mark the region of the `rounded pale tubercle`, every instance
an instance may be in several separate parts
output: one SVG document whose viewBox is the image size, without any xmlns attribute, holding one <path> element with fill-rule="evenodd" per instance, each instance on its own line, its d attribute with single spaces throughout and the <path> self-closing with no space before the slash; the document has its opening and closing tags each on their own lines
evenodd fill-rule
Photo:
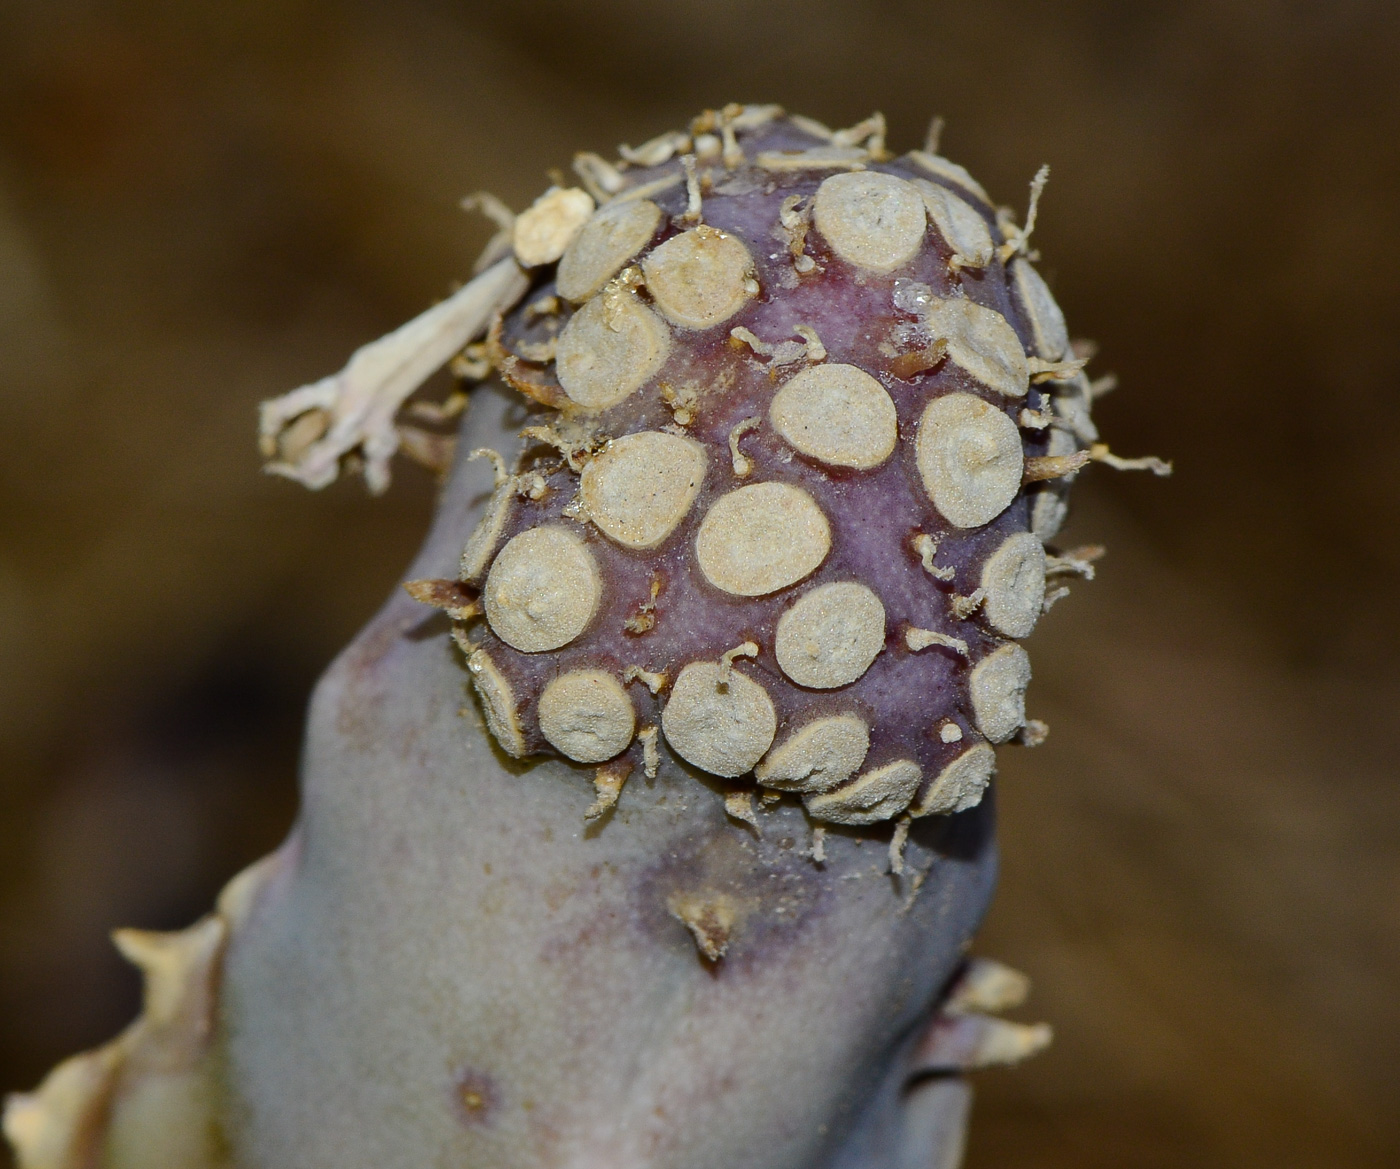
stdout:
<svg viewBox="0 0 1400 1169">
<path fill-rule="evenodd" d="M 922 768 L 913 760 L 901 759 L 874 769 L 858 777 L 848 785 L 829 792 L 804 797 L 804 804 L 812 818 L 836 824 L 855 826 L 871 824 L 897 816 L 909 805 L 922 778 Z"/>
<path fill-rule="evenodd" d="M 853 713 L 818 718 L 801 726 L 768 753 L 755 768 L 755 777 L 761 785 L 771 789 L 811 794 L 822 792 L 846 781 L 859 769 L 869 748 L 870 732 L 866 722 Z"/>
<path fill-rule="evenodd" d="M 879 466 L 893 453 L 897 440 L 897 415 L 893 401 L 880 383 L 866 372 L 850 364 L 824 364 L 801 371 L 781 387 L 770 405 L 769 418 L 775 430 L 799 453 L 828 464 L 867 470 Z"/>
<path fill-rule="evenodd" d="M 777 481 L 746 485 L 719 498 L 708 510 L 696 537 L 696 556 L 703 574 L 712 585 L 736 596 L 760 596 L 782 589 L 806 577 L 822 563 L 831 546 L 830 524 L 815 501 L 803 489 Z"/>
<path fill-rule="evenodd" d="M 1051 395 L 1051 404 L 1055 415 L 1073 437 L 1090 445 L 1099 439 L 1099 432 L 1093 420 L 1091 406 L 1093 394 L 1091 384 L 1087 376 L 1081 371 L 1064 381 L 1051 382 L 1048 387 Z"/>
<path fill-rule="evenodd" d="M 925 310 L 925 321 L 930 333 L 946 342 L 949 359 L 978 381 L 1000 394 L 1013 398 L 1025 397 L 1029 386 L 1029 368 L 1021 342 L 1011 325 L 1000 313 L 963 298 L 933 299 Z"/>
<path fill-rule="evenodd" d="M 563 254 L 557 269 L 556 286 L 560 295 L 578 304 L 594 295 L 651 240 L 661 222 L 663 212 L 655 203 L 640 199 L 605 206 L 585 224 Z"/>
<path fill-rule="evenodd" d="M 488 729 L 504 752 L 519 759 L 527 753 L 513 688 L 485 649 L 476 649 L 468 657 L 467 666 L 474 688 L 481 700 Z"/>
<path fill-rule="evenodd" d="M 856 266 L 878 272 L 890 272 L 904 265 L 917 254 L 923 242 L 926 228 L 925 206 L 921 192 L 910 183 L 894 176 L 875 172 L 851 172 L 826 178 L 817 190 L 813 207 L 814 225 L 839 257 Z"/>
<path fill-rule="evenodd" d="M 459 563 L 460 580 L 478 584 L 490 564 L 515 504 L 517 489 L 516 483 L 508 479 L 495 488 L 478 523 L 465 544 Z"/>
<path fill-rule="evenodd" d="M 676 324 L 691 329 L 705 329 L 721 323 L 739 311 L 757 289 L 752 279 L 752 260 L 745 245 L 734 235 L 703 225 L 687 231 L 659 245 L 643 260 L 642 269 L 648 290 L 663 314 Z"/>
<path fill-rule="evenodd" d="M 547 741 L 568 758 L 583 763 L 598 763 L 613 758 L 630 744 L 635 730 L 635 710 L 621 683 L 610 674 L 600 670 L 579 670 L 560 675 L 547 685 L 538 702 L 538 716 L 541 731 Z"/>
<path fill-rule="evenodd" d="M 656 431 L 644 431 L 615 438 L 582 472 L 580 489 L 583 506 L 591 521 L 612 540 L 633 550 L 654 548 L 667 538 L 688 514 L 703 484 L 707 460 L 703 446 L 690 439 Z"/>
<path fill-rule="evenodd" d="M 518 262 L 525 268 L 556 262 L 594 212 L 594 201 L 588 193 L 578 188 L 551 188 L 516 218 L 513 229 L 513 246 Z"/>
<path fill-rule="evenodd" d="M 1059 361 L 1066 357 L 1070 348 L 1070 341 L 1063 313 L 1043 278 L 1028 260 L 1018 257 L 1011 264 L 1014 289 L 1030 323 L 1036 351 L 1039 356 L 1050 361 Z"/>
<path fill-rule="evenodd" d="M 486 579 L 483 594 L 485 613 L 489 626 L 500 639 L 523 653 L 536 653 L 557 649 L 571 642 L 586 629 L 596 611 L 601 593 L 601 578 L 595 561 L 581 537 L 563 526 L 551 525 L 527 530 L 512 538 L 499 553 Z"/>
<path fill-rule="evenodd" d="M 804 594 L 781 616 L 775 629 L 774 654 L 785 675 L 800 686 L 823 689 L 835 688 L 854 682 L 863 675 L 885 645 L 885 609 L 878 596 L 866 586 L 855 582 L 838 582 L 822 585 Z"/>
<path fill-rule="evenodd" d="M 622 402 L 658 372 L 670 351 L 670 333 L 665 323 L 630 292 L 618 288 L 593 299 L 569 320 L 559 335 L 556 351 L 556 375 L 569 399 L 589 410 L 605 410 Z"/>
<path fill-rule="evenodd" d="M 980 213 L 963 199 L 949 189 L 925 179 L 916 179 L 912 182 L 922 193 L 929 218 L 957 257 L 962 261 L 963 267 L 984 268 L 992 259 L 994 246 L 989 227 Z"/>
<path fill-rule="evenodd" d="M 1019 645 L 1011 644 L 999 648 L 977 663 L 969 677 L 969 689 L 974 719 L 980 732 L 991 742 L 1000 743 L 1009 739 L 1025 722 L 1024 698 L 1031 676 L 1029 657 Z"/>
<path fill-rule="evenodd" d="M 776 732 L 776 711 L 764 687 L 733 669 L 726 670 L 713 662 L 693 662 L 684 667 L 678 676 L 662 714 L 662 729 L 668 743 L 683 759 L 702 770 L 718 776 L 733 778 L 749 772 L 768 750 Z"/>
<path fill-rule="evenodd" d="M 1020 488 L 1025 463 L 1018 428 L 1007 414 L 973 394 L 953 393 L 931 400 L 921 417 L 916 443 L 916 461 L 924 487 L 938 511 L 952 524 L 963 529 L 980 526 L 995 518 L 1011 503 Z"/>
<path fill-rule="evenodd" d="M 1043 542 L 1048 542 L 1058 534 L 1067 516 L 1068 506 L 1063 487 L 1053 482 L 1039 485 L 1031 494 L 1031 532 Z"/>
<path fill-rule="evenodd" d="M 964 167 L 936 154 L 932 154 L 922 150 L 910 151 L 906 156 L 921 168 L 941 180 L 955 183 L 967 190 L 984 203 L 990 205 L 992 200 L 985 190 Z"/>
<path fill-rule="evenodd" d="M 964 811 L 980 803 L 984 792 L 995 770 L 995 751 L 986 744 L 977 744 L 961 754 L 945 766 L 926 791 L 909 809 L 910 815 L 915 818 L 930 815 L 952 814 Z"/>
<path fill-rule="evenodd" d="M 979 584 L 985 594 L 981 612 L 993 630 L 1008 637 L 1023 638 L 1031 633 L 1040 614 L 1045 594 L 1046 556 L 1040 540 L 1028 531 L 1010 535 L 984 563 Z"/>
</svg>

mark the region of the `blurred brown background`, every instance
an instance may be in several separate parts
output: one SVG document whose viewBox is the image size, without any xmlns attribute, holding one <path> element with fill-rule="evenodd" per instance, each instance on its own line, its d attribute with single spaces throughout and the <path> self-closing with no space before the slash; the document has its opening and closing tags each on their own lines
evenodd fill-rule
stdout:
<svg viewBox="0 0 1400 1169">
<path fill-rule="evenodd" d="M 946 114 L 945 151 L 1018 208 L 1037 165 L 1053 164 L 1036 240 L 1073 330 L 1103 343 L 1096 367 L 1123 379 L 1098 416 L 1118 451 L 1175 457 L 1171 481 L 1093 470 L 1083 477 L 1068 539 L 1109 543 L 1100 577 L 1057 608 L 1033 640 L 1032 711 L 1054 726 L 1048 745 L 1004 761 L 1004 882 L 981 945 L 1037 980 L 1030 1016 L 1055 1023 L 1057 1046 L 1024 1069 L 981 1076 L 971 1167 L 1376 1166 L 1400 1164 L 1400 798 L 1395 780 L 1400 669 L 1400 472 L 1394 452 L 1400 257 L 1400 7 L 1384 2 L 914 2 L 818 0 L 807 5 L 575 0 L 488 5 L 428 0 L 247 0 L 241 2 L 2 0 L 0 18 L 0 1088 L 29 1087 L 56 1058 L 106 1038 L 135 1012 L 137 988 L 104 939 L 111 926 L 179 927 L 204 910 L 225 877 L 278 841 L 293 814 L 300 713 L 313 678 L 387 593 L 425 528 L 433 484 L 410 466 L 379 502 L 349 482 L 317 496 L 260 475 L 252 437 L 256 402 L 338 368 L 350 350 L 422 309 L 464 275 L 491 229 L 455 203 L 483 186 L 522 207 L 577 150 L 638 141 L 726 100 L 775 101 L 839 125 L 883 108 L 896 150 L 919 144 L 929 113 Z"/>
</svg>

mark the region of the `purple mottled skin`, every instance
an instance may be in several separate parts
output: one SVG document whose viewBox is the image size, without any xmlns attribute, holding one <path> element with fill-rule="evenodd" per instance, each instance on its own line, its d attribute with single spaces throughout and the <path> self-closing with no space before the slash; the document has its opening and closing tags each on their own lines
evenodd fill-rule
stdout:
<svg viewBox="0 0 1400 1169">
<path fill-rule="evenodd" d="M 915 436 L 922 409 L 936 396 L 959 391 L 975 394 L 1011 415 L 1049 403 L 1037 385 L 1022 399 L 1002 399 L 949 359 L 918 373 L 896 376 L 899 356 L 923 346 L 916 312 L 896 307 L 896 286 L 926 285 L 937 298 L 961 295 L 1004 316 L 1031 352 L 1031 330 L 1001 262 L 950 272 L 951 248 L 931 225 L 915 258 L 888 274 L 859 269 L 832 252 L 817 229 L 807 231 L 805 249 L 819 270 L 803 277 L 794 272 L 786 237 L 777 227 L 784 198 L 813 195 L 831 171 L 766 172 L 750 165 L 713 184 L 703 195 L 703 221 L 745 241 L 761 292 L 731 317 L 706 330 L 676 330 L 668 361 L 644 387 L 615 407 L 583 416 L 605 437 L 676 426 L 660 388 L 692 387 L 700 394 L 686 434 L 704 444 L 710 460 L 702 491 L 681 525 L 654 551 L 621 548 L 592 527 L 561 520 L 579 481 L 547 448 L 534 448 L 551 490 L 539 501 L 519 499 L 500 543 L 529 528 L 560 521 L 584 537 L 604 580 L 602 605 L 586 631 L 564 648 L 544 654 L 519 653 L 478 622 L 469 634 L 504 670 L 525 710 L 563 669 L 599 668 L 619 676 L 630 664 L 675 676 L 688 661 L 709 660 L 751 639 L 761 650 L 741 671 L 763 684 L 778 711 L 777 740 L 816 716 L 856 710 L 872 728 L 865 770 L 902 758 L 916 759 L 929 779 L 980 738 L 970 714 L 965 691 L 969 665 L 1003 643 L 976 613 L 961 621 L 950 610 L 950 596 L 975 592 L 983 562 L 1012 533 L 1029 529 L 1029 497 L 1024 491 L 990 523 L 970 530 L 953 527 L 932 506 L 915 464 Z M 752 474 L 740 479 L 730 471 L 729 435 L 746 418 L 765 418 L 776 388 L 805 365 L 776 369 L 730 336 L 740 326 L 769 344 L 793 339 L 799 325 L 815 329 L 831 363 L 854 364 L 877 377 L 899 413 L 895 455 L 872 471 L 830 466 L 795 453 L 767 423 L 743 435 L 740 449 L 753 462 Z M 765 597 L 734 597 L 708 583 L 695 565 L 695 533 L 712 502 L 734 488 L 764 480 L 795 484 L 813 496 L 833 527 L 832 549 L 816 573 Z M 855 580 L 873 589 L 886 607 L 886 646 L 858 682 L 832 691 L 805 689 L 785 678 L 773 656 L 775 624 L 797 595 L 823 583 Z M 506 317 L 498 344 L 509 355 L 560 333 L 573 310 L 541 315 L 531 309 L 556 293 L 549 269 L 543 269 L 521 306 Z M 810 149 L 822 141 L 780 120 L 739 138 L 751 160 L 761 151 Z M 548 363 L 511 363 L 507 377 L 527 394 L 570 407 Z M 685 230 L 686 186 L 679 184 L 651 197 L 665 213 L 651 248 Z M 940 645 L 914 653 L 902 640 L 907 625 L 937 631 L 967 642 L 969 658 Z M 952 580 L 935 581 L 922 567 L 910 541 L 921 531 L 939 540 L 937 564 L 957 570 Z M 654 628 L 639 637 L 623 624 L 650 600 L 653 581 L 661 583 Z M 658 721 L 666 700 L 629 686 L 640 724 Z M 867 163 L 868 170 L 931 182 L 929 174 L 905 159 Z M 629 188 L 681 170 L 679 160 L 626 172 Z M 943 183 L 982 213 L 994 240 L 1001 240 L 991 209 L 969 190 Z M 528 750 L 552 753 L 533 716 L 521 718 Z M 1021 433 L 1026 456 L 1046 454 L 1048 430 Z M 950 744 L 938 732 L 950 719 L 964 735 Z"/>
<path fill-rule="evenodd" d="M 312 703 L 296 843 L 229 948 L 219 1035 L 233 1097 L 235 1164 L 252 1168 L 466 1164 L 482 1169 L 619 1169 L 941 1165 L 960 1140 L 963 1090 L 957 1081 L 930 1081 L 908 1094 L 903 1063 L 984 912 L 995 877 L 991 800 L 960 816 L 929 818 L 914 825 L 904 879 L 888 876 L 885 844 L 860 832 L 832 831 L 824 866 L 803 855 L 810 828 L 795 804 L 763 815 L 759 831 L 734 825 L 712 793 L 675 767 L 629 783 L 612 818 L 586 827 L 592 769 L 549 759 L 525 766 L 503 759 L 476 720 L 457 652 L 442 634 L 446 621 L 397 594 L 325 675 Z M 458 463 L 430 538 L 409 576 L 447 576 L 490 484 L 487 467 Z M 722 962 L 702 963 L 687 929 L 666 911 L 670 894 L 725 893 L 742 908 Z M 479 391 L 464 429 L 463 448 L 493 443 L 508 452 L 523 412 L 502 393 Z"/>
</svg>

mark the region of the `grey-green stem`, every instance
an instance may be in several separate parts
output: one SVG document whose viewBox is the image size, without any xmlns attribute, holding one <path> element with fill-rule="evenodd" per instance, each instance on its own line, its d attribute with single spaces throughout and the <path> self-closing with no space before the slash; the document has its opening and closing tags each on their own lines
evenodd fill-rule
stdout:
<svg viewBox="0 0 1400 1169">
<path fill-rule="evenodd" d="M 995 877 L 991 800 L 964 814 L 917 822 L 901 878 L 888 874 L 887 829 L 830 833 L 821 865 L 808 856 L 812 828 L 794 801 L 758 815 L 758 831 L 727 819 L 720 794 L 667 755 L 654 782 L 634 773 L 609 817 L 589 823 L 593 770 L 552 759 L 524 766 L 504 760 L 486 733 L 444 619 L 397 593 L 328 670 L 310 705 L 299 826 L 228 946 L 218 1026 L 234 1164 L 250 1168 L 470 1165 L 477 1169 L 667 1169 L 955 1165 L 966 1093 L 959 1080 L 925 1080 L 909 1088 L 904 1063 L 983 914 Z M 491 484 L 489 467 L 458 459 L 427 542 L 408 577 L 449 577 Z M 459 447 L 513 450 L 524 410 L 504 392 L 484 387 L 475 394 Z M 680 900 L 733 916 L 724 957 L 707 962 L 673 909 Z"/>
</svg>

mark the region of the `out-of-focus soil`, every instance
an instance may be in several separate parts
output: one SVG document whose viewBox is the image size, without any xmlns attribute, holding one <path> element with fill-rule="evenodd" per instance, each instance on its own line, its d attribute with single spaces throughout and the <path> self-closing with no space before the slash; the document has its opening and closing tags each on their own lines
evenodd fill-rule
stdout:
<svg viewBox="0 0 1400 1169">
<path fill-rule="evenodd" d="M 725 100 L 774 101 L 841 125 L 883 108 L 896 150 L 918 144 L 930 113 L 948 117 L 944 148 L 1017 207 L 1038 164 L 1053 165 L 1036 239 L 1073 331 L 1103 343 L 1095 368 L 1122 377 L 1097 414 L 1117 450 L 1174 457 L 1173 480 L 1087 471 L 1067 540 L 1109 544 L 1099 576 L 1053 610 L 1033 640 L 1032 713 L 1052 723 L 1052 738 L 1035 752 L 1003 753 L 1004 880 L 980 947 L 1034 976 L 1031 1016 L 1055 1023 L 1056 1047 L 1023 1069 L 980 1076 L 971 1167 L 1390 1167 L 1399 1159 L 1400 787 L 1396 784 L 1400 570 L 1394 391 L 1400 323 L 1400 9 L 1384 3 L 909 3 L 455 3 L 261 0 L 235 5 L 12 0 L 0 7 L 0 978 L 0 1087 L 28 1087 L 58 1057 L 106 1038 L 135 1011 L 137 984 L 104 940 L 112 926 L 178 927 L 204 910 L 224 877 L 277 842 L 292 816 L 300 712 L 313 678 L 386 594 L 426 526 L 434 484 L 409 465 L 377 502 L 352 482 L 315 496 L 259 474 L 252 433 L 257 401 L 338 368 L 351 349 L 416 313 L 462 278 L 491 229 L 455 203 L 483 186 L 521 207 L 576 150 L 638 141 Z"/>
</svg>

